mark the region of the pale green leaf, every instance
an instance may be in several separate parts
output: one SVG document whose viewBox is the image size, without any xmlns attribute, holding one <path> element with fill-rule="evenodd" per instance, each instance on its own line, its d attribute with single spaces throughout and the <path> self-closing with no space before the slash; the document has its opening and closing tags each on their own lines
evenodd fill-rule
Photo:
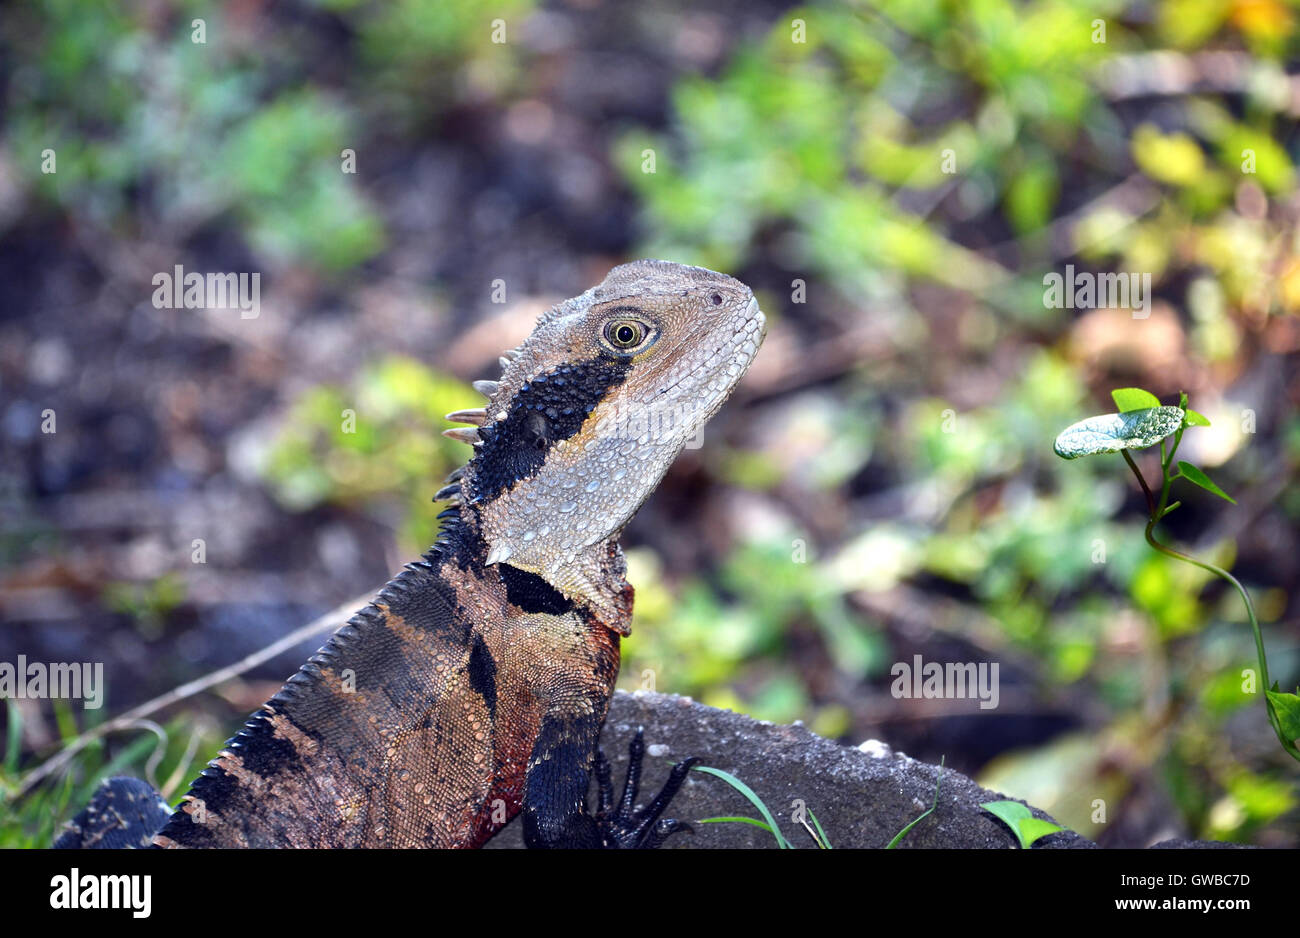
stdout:
<svg viewBox="0 0 1300 938">
<path fill-rule="evenodd" d="M 1005 800 L 995 802 L 983 803 L 979 806 L 993 814 L 1014 830 L 1022 819 L 1029 818 L 1033 816 L 1031 811 L 1024 805 L 1014 801 Z"/>
<path fill-rule="evenodd" d="M 1094 454 L 1118 452 L 1125 450 L 1146 448 L 1173 434 L 1182 426 L 1184 412 L 1181 408 L 1164 406 L 1118 414 L 1110 414 L 1091 417 L 1070 426 L 1055 439 L 1054 451 L 1063 458 L 1072 459 Z"/>
<path fill-rule="evenodd" d="M 1112 390 L 1111 395 L 1121 413 L 1125 413 L 1144 409 L 1157 408 L 1161 406 L 1158 397 L 1140 388 L 1121 388 Z"/>
<path fill-rule="evenodd" d="M 1029 808 L 1018 802 L 1006 800 L 995 802 L 984 803 L 979 806 L 995 815 L 1014 832 L 1023 849 L 1028 849 L 1037 840 L 1044 836 L 1063 830 L 1060 826 L 1033 816 Z"/>
</svg>

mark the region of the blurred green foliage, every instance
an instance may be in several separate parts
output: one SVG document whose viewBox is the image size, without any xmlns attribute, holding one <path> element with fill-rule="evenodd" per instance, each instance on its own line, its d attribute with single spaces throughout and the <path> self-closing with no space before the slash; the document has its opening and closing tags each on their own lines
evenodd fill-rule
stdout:
<svg viewBox="0 0 1300 938">
<path fill-rule="evenodd" d="M 109 235 L 139 235 L 144 226 L 157 241 L 175 243 L 207 224 L 232 222 L 258 257 L 283 265 L 303 264 L 319 272 L 346 271 L 382 251 L 387 241 L 383 221 L 345 165 L 343 151 L 397 122 L 434 118 L 450 99 L 445 80 L 449 69 L 482 56 L 492 67 L 470 71 L 490 94 L 508 82 L 517 45 L 493 43 L 481 6 L 470 0 L 407 0 L 377 5 L 338 0 L 320 2 L 356 27 L 361 54 L 345 88 L 328 89 L 311 79 L 317 49 L 279 46 L 276 62 L 266 62 L 252 36 L 245 35 L 236 10 L 194 2 L 178 2 L 160 41 L 146 9 L 112 3 L 45 0 L 29 9 L 9 11 L 4 49 L 16 65 L 6 104 L 5 137 L 13 153 L 55 152 L 58 172 L 44 173 L 39 162 L 27 158 L 16 163 L 28 183 L 54 204 L 71 209 Z M 494 6 L 493 17 L 518 19 L 532 5 L 526 0 L 508 0 Z M 383 104 L 358 113 L 352 103 L 361 95 L 378 95 Z M 194 19 L 203 19 L 204 43 L 195 42 Z"/>
<path fill-rule="evenodd" d="M 177 23 L 162 43 L 126 10 L 115 4 L 46 2 L 40 19 L 32 18 L 28 40 L 9 49 L 20 59 L 6 117 L 6 137 L 15 152 L 34 153 L 54 149 L 59 171 L 47 174 L 31 159 L 19 163 L 32 185 L 55 203 L 76 209 L 108 234 L 135 235 L 132 225 L 150 225 L 159 238 L 176 242 L 195 229 L 229 214 L 252 246 L 271 261 L 307 263 L 323 270 L 346 269 L 383 248 L 383 227 L 350 176 L 341 171 L 337 140 L 346 139 L 353 116 L 343 102 L 313 89 L 276 86 L 254 50 L 216 41 L 229 26 L 221 11 L 194 4 L 194 15 L 205 17 L 208 40 L 221 50 L 215 58 L 206 44 L 193 43 L 188 19 Z"/>
<path fill-rule="evenodd" d="M 292 406 L 277 437 L 266 453 L 263 470 L 278 499 L 290 509 L 305 510 L 327 503 L 361 510 L 374 509 L 379 520 L 402 518 L 398 539 L 405 553 L 422 553 L 436 538 L 437 525 L 429 501 L 440 480 L 469 456 L 468 447 L 441 436 L 445 413 L 462 408 L 479 396 L 470 386 L 404 357 L 392 356 L 360 370 L 352 387 L 319 386 L 302 395 Z M 401 499 L 398 512 L 390 510 L 394 496 Z"/>
<path fill-rule="evenodd" d="M 184 602 L 186 595 L 186 587 L 184 581 L 174 573 L 167 573 L 148 583 L 115 582 L 108 584 L 104 591 L 103 601 L 105 606 L 114 611 L 131 617 L 139 631 L 148 638 L 156 638 L 162 634 L 166 617 Z"/>
</svg>

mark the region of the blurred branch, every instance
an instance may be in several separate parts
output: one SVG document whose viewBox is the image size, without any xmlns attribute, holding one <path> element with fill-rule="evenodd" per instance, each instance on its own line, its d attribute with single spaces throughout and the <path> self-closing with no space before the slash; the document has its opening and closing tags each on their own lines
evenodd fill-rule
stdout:
<svg viewBox="0 0 1300 938">
<path fill-rule="evenodd" d="M 1266 63 L 1245 52 L 1209 51 L 1189 55 L 1173 51 L 1162 50 L 1110 57 L 1094 75 L 1095 82 L 1110 99 L 1119 100 L 1151 96 L 1173 96 L 1195 94 L 1248 94 L 1274 105 L 1279 112 L 1300 118 L 1300 76 L 1287 75 L 1277 66 Z"/>
<path fill-rule="evenodd" d="M 86 731 L 68 744 L 58 753 L 25 775 L 16 797 L 23 796 L 45 778 L 65 767 L 86 745 L 111 733 L 135 726 L 146 717 L 162 709 L 242 674 L 314 635 L 337 628 L 347 621 L 355 611 L 368 603 L 375 590 L 351 599 L 302 627 L 291 632 L 269 645 L 237 662 L 182 685 L 143 704 L 112 720 Z"/>
<path fill-rule="evenodd" d="M 1070 256 L 1094 246 L 1095 242 L 1076 242 L 1073 235 L 1078 222 L 1104 208 L 1119 209 L 1130 218 L 1124 226 L 1106 231 L 1105 236 L 1112 236 L 1157 206 L 1161 198 L 1159 187 L 1140 172 L 1136 172 L 1108 189 L 1096 198 L 1067 214 L 1058 217 L 1038 233 L 1040 237 L 1045 235 L 1046 243 L 1050 246 L 1052 259 Z M 1023 244 L 1023 237 L 1016 237 L 979 250 L 980 255 L 996 255 Z"/>
</svg>

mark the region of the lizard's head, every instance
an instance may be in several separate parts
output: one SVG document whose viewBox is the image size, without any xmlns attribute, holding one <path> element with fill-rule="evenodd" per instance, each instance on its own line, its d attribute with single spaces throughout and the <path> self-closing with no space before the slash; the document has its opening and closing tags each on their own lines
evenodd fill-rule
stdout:
<svg viewBox="0 0 1300 938">
<path fill-rule="evenodd" d="M 475 445 L 476 452 L 461 481 L 461 501 L 475 510 L 491 563 L 502 562 L 541 575 L 566 592 L 583 592 L 580 584 L 566 583 L 564 571 L 592 548 L 616 535 L 650 495 L 678 453 L 721 406 L 749 366 L 765 334 L 765 319 L 748 287 L 725 274 L 663 261 L 643 260 L 614 268 L 600 285 L 553 308 L 540 319 L 532 335 L 513 353 L 499 382 L 478 384 L 491 397 L 484 411 L 462 411 L 448 417 L 482 426 L 448 433 Z"/>
</svg>

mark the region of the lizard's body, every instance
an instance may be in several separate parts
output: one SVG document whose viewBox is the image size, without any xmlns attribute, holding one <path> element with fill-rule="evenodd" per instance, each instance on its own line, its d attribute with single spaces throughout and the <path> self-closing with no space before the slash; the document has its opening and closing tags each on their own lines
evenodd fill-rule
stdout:
<svg viewBox="0 0 1300 938">
<path fill-rule="evenodd" d="M 575 729 L 600 730 L 619 667 L 618 633 L 528 573 L 508 574 L 523 583 L 512 592 L 494 567 L 484 567 L 473 548 L 475 537 L 468 522 L 451 525 L 439 547 L 392 579 L 370 607 L 358 614 L 258 713 L 194 784 L 183 807 L 157 839 L 163 846 L 442 847 L 480 845 L 521 808 L 529 761 L 553 714 L 572 716 Z"/>
<path fill-rule="evenodd" d="M 747 287 L 725 275 L 661 261 L 641 261 L 613 269 L 603 284 L 548 311 L 528 340 L 507 360 L 501 381 L 476 384 L 490 397 L 487 408 L 448 416 L 480 427 L 447 432 L 475 446 L 475 456 L 439 495 L 452 499 L 438 544 L 397 576 L 286 684 L 207 767 L 153 842 L 160 846 L 469 847 L 480 845 L 522 810 L 526 842 L 534 846 L 654 845 L 679 825 L 657 819 L 689 764 L 680 763 L 665 791 L 645 813 L 608 805 L 607 767 L 598 762 L 603 808 L 592 816 L 585 805 L 592 763 L 619 667 L 619 637 L 629 632 L 632 598 L 616 537 L 682 448 L 729 395 L 762 341 L 765 322 Z"/>
</svg>

